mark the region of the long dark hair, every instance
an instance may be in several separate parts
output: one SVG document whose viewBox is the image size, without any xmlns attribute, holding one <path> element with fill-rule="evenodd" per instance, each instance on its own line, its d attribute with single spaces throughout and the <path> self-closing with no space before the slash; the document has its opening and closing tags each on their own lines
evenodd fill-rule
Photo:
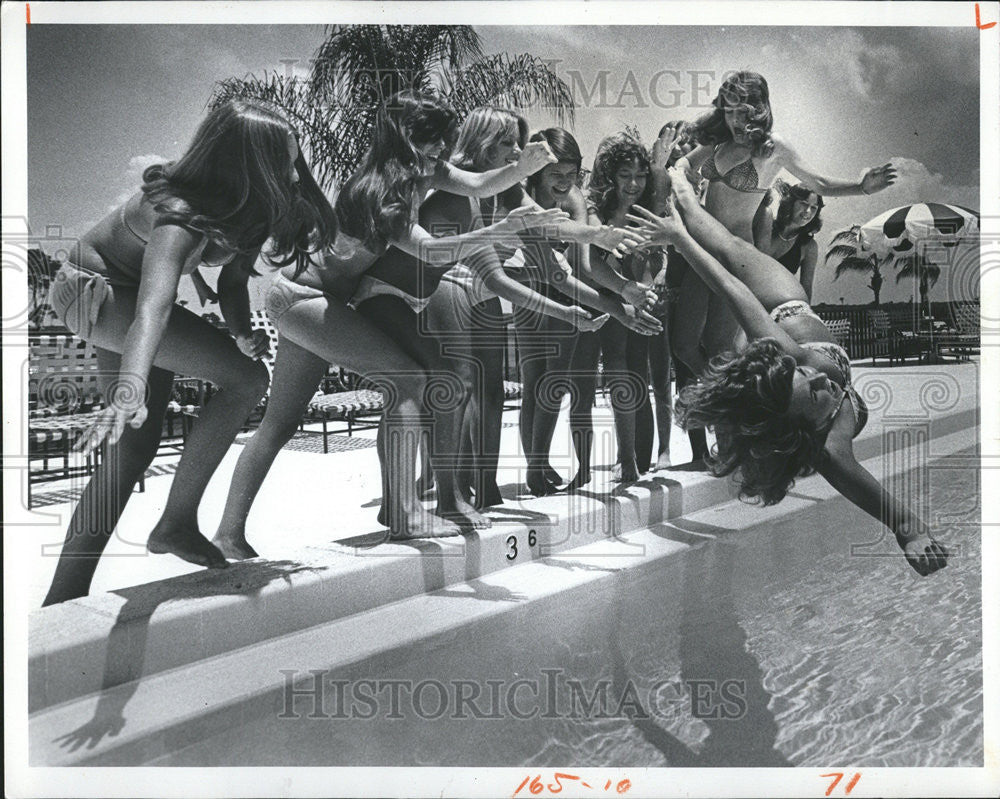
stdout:
<svg viewBox="0 0 1000 799">
<path fill-rule="evenodd" d="M 538 131 L 529 138 L 531 142 L 545 141 L 556 158 L 558 163 L 570 163 L 574 165 L 579 173 L 582 167 L 582 155 L 576 139 L 565 129 L 558 127 L 553 127 Z M 542 169 L 527 178 L 527 187 L 530 194 L 534 195 Z"/>
<path fill-rule="evenodd" d="M 677 423 L 685 430 L 708 427 L 714 428 L 717 442 L 708 460 L 713 475 L 724 476 L 739 472 L 740 499 L 772 505 L 781 501 L 794 484 L 795 478 L 812 474 L 823 452 L 823 437 L 809 422 L 788 415 L 792 394 L 792 383 L 796 360 L 783 352 L 775 339 L 755 340 L 738 354 L 730 352 L 713 358 L 705 375 L 682 391 L 675 409 Z"/>
<path fill-rule="evenodd" d="M 386 241 L 402 236 L 411 218 L 414 187 L 428 165 L 417 147 L 442 138 L 448 146 L 453 143 L 457 117 L 454 110 L 442 100 L 432 95 L 406 90 L 390 97 L 377 115 L 371 145 L 358 168 L 346 182 L 337 197 L 335 208 L 342 231 L 363 242 L 367 248 L 374 251 L 382 247 Z"/>
<path fill-rule="evenodd" d="M 816 194 L 818 207 L 816 214 L 812 220 L 797 231 L 797 236 L 812 238 L 822 227 L 821 211 L 824 206 L 823 197 L 817 193 L 800 184 L 792 185 L 780 180 L 775 182 L 775 187 L 781 196 L 775 219 L 774 229 L 779 232 L 785 229 L 797 200 L 807 202 L 811 194 Z"/>
<path fill-rule="evenodd" d="M 639 140 L 627 132 L 622 132 L 608 137 L 601 141 L 596 155 L 588 189 L 590 204 L 594 206 L 602 220 L 608 219 L 618 208 L 618 199 L 615 187 L 614 177 L 618 169 L 635 161 L 648 171 L 651 165 L 649 153 Z M 651 210 L 654 189 L 652 180 L 647 178 L 645 189 L 636 204 Z"/>
<path fill-rule="evenodd" d="M 202 122 L 187 150 L 177 161 L 149 166 L 144 172 L 142 192 L 161 215 L 161 221 L 178 224 L 204 234 L 225 251 L 243 254 L 254 253 L 270 240 L 270 245 L 262 254 L 273 265 L 284 266 L 294 262 L 300 272 L 311 261 L 310 256 L 334 242 L 337 226 L 332 207 L 312 176 L 300 150 L 294 162 L 299 182 L 289 180 L 289 135 L 296 136 L 294 128 L 279 110 L 258 101 L 235 98 L 212 111 Z"/>
<path fill-rule="evenodd" d="M 750 107 L 747 130 L 752 143 L 752 155 L 758 156 L 769 151 L 772 146 L 770 135 L 773 125 L 773 116 L 769 98 L 769 89 L 766 81 L 758 72 L 740 71 L 729 75 L 720 88 L 713 102 L 714 110 L 696 120 L 694 134 L 701 144 L 717 145 L 732 140 L 732 134 L 725 120 L 725 108 L 744 105 Z"/>
</svg>

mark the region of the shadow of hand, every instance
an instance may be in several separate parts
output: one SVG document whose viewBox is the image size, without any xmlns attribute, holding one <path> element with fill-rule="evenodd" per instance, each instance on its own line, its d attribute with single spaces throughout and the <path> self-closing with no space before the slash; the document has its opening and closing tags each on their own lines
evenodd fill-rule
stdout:
<svg viewBox="0 0 1000 799">
<path fill-rule="evenodd" d="M 107 736 L 116 737 L 125 725 L 125 718 L 118 713 L 103 717 L 97 716 L 75 730 L 58 737 L 53 741 L 71 752 L 75 752 L 84 746 L 88 749 L 93 749 Z"/>
</svg>

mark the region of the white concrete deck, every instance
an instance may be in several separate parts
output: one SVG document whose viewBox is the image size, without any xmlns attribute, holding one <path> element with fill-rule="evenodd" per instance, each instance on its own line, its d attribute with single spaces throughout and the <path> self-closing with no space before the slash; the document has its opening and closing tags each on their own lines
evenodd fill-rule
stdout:
<svg viewBox="0 0 1000 799">
<path fill-rule="evenodd" d="M 530 562 L 562 553 L 624 568 L 688 547 L 683 535 L 652 540 L 640 531 L 669 519 L 718 508 L 714 524 L 739 526 L 742 520 L 759 523 L 762 514 L 794 514 L 800 503 L 791 498 L 776 509 L 756 510 L 731 504 L 729 482 L 681 470 L 655 474 L 624 490 L 608 493 L 608 470 L 599 470 L 587 492 L 534 499 L 518 494 L 521 456 L 506 458 L 499 480 L 508 502 L 490 513 L 494 528 L 462 538 L 401 544 L 387 543 L 375 520 L 378 479 L 375 448 L 326 455 L 287 451 L 280 455 L 251 516 L 248 533 L 262 557 L 218 573 L 193 570 L 171 557 L 146 555 L 141 545 L 165 498 L 170 476 L 149 477 L 145 494 L 135 495 L 99 569 L 93 596 L 33 613 L 29 633 L 29 697 L 33 764 L 143 762 L 170 749 L 169 737 L 199 718 L 198 730 L 233 721 L 232 715 L 250 696 L 269 701 L 274 675 L 256 676 L 251 664 L 267 657 L 268 647 L 290 647 L 297 631 L 331 624 L 331 650 L 320 658 L 351 659 L 367 646 L 404 646 L 437 624 L 458 623 L 458 617 L 404 613 L 407 623 L 401 625 L 398 611 L 443 589 L 481 591 L 483 576 L 492 584 L 509 572 L 522 589 L 531 591 Z M 855 450 L 875 473 L 893 474 L 967 447 L 976 441 L 978 365 L 972 364 L 856 371 L 856 384 L 871 405 L 872 417 Z M 56 737 L 98 715 L 99 705 L 124 696 L 130 707 L 128 730 L 74 754 L 54 743 Z M 209 488 L 200 512 L 204 531 L 213 532 L 239 446 L 233 447 Z M 595 463 L 614 461 L 610 411 L 595 412 L 597 436 Z M 40 546 L 31 570 L 33 598 L 43 596 L 58 548 L 44 552 Z M 43 508 L 57 519 L 37 540 L 58 543 L 71 503 Z M 552 464 L 571 475 L 568 435 L 562 419 Z M 821 500 L 833 492 L 820 478 L 808 478 L 796 490 Z M 686 437 L 675 429 L 671 446 L 677 461 L 688 459 Z M 504 430 L 503 452 L 518 452 L 514 425 Z M 181 688 L 208 680 L 211 698 Z M 504 603 L 477 603 L 475 612 L 500 612 Z M 392 603 L 394 623 L 382 628 L 379 615 Z M 518 555 L 512 559 L 511 535 L 516 538 Z"/>
</svg>

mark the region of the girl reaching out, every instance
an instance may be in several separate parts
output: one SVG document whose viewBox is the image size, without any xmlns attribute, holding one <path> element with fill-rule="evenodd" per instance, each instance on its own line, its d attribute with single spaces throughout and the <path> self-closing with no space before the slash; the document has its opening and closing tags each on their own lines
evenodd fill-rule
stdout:
<svg viewBox="0 0 1000 799">
<path fill-rule="evenodd" d="M 653 418 L 649 394 L 648 338 L 612 320 L 600 330 L 600 346 L 614 414 L 619 459 L 612 476 L 615 481 L 626 483 L 635 482 L 651 465 L 653 442 Z M 605 138 L 599 145 L 589 186 L 589 211 L 592 224 L 624 225 L 631 207 L 653 208 L 655 201 L 654 181 L 650 180 L 650 157 L 645 147 L 630 135 L 623 133 Z M 650 286 L 664 266 L 662 251 L 655 247 L 619 258 L 610 254 L 591 252 L 591 279 L 608 290 L 623 292 L 628 284 L 642 289 L 645 307 L 651 307 L 657 298 Z M 582 369 L 597 369 L 596 351 L 592 351 L 576 362 Z M 582 474 L 572 484 L 575 489 L 589 480 L 589 469 L 585 472 L 581 469 Z"/>
<path fill-rule="evenodd" d="M 286 267 L 273 283 L 267 297 L 267 311 L 279 333 L 272 392 L 261 426 L 240 455 L 215 543 L 229 558 L 255 557 L 256 553 L 246 540 L 245 527 L 250 507 L 278 452 L 293 435 L 329 363 L 335 363 L 378 382 L 387 392 L 386 424 L 392 439 L 378 439 L 384 490 L 380 519 L 397 538 L 460 534 L 461 529 L 454 521 L 428 515 L 416 497 L 414 471 L 417 445 L 423 429 L 422 418 L 426 376 L 419 364 L 376 324 L 347 305 L 365 273 L 392 244 L 430 264 L 444 264 L 498 239 L 513 241 L 526 226 L 553 224 L 566 216 L 558 212 L 517 211 L 490 227 L 457 236 L 435 238 L 419 225 L 417 215 L 421 201 L 431 187 L 473 196 L 493 195 L 533 173 L 552 160 L 545 146 L 528 148 L 515 163 L 484 173 L 466 173 L 438 157 L 454 134 L 456 112 L 435 97 L 406 90 L 390 98 L 378 114 L 369 151 L 339 193 L 335 206 L 339 227 L 334 245 L 326 250 L 322 264 L 298 268 Z"/>
<path fill-rule="evenodd" d="M 271 241 L 263 255 L 273 263 L 302 269 L 312 254 L 332 240 L 336 229 L 333 211 L 308 171 L 291 124 L 275 110 L 260 103 L 236 99 L 214 110 L 202 123 L 185 153 L 176 161 L 147 168 L 142 189 L 81 238 L 78 264 L 65 264 L 52 284 L 50 303 L 72 332 L 95 345 L 101 374 L 111 376 L 103 390 L 108 407 L 78 446 L 86 452 L 107 442 L 108 448 L 75 510 L 45 605 L 87 595 L 98 561 L 136 484 L 156 453 L 175 372 L 211 381 L 219 390 L 203 408 L 186 441 L 165 508 L 148 541 L 149 552 L 171 553 L 193 563 L 214 568 L 226 567 L 224 555 L 198 532 L 197 510 L 206 485 L 248 415 L 268 388 L 267 370 L 258 360 L 267 350 L 266 336 L 251 333 L 247 280 L 265 242 Z M 201 264 L 222 268 L 218 283 L 219 305 L 236 340 L 175 303 L 179 280 Z"/>
<path fill-rule="evenodd" d="M 819 471 L 836 490 L 863 510 L 890 527 L 909 564 L 923 576 L 946 566 L 947 552 L 931 535 L 923 521 L 908 507 L 891 496 L 855 459 L 852 441 L 867 422 L 867 409 L 852 385 L 848 356 L 808 305 L 803 288 L 793 276 L 770 257 L 734 235 L 701 208 L 683 172 L 676 169 L 669 171 L 677 212 L 662 219 L 638 207 L 630 219 L 654 244 L 672 244 L 715 293 L 725 298 L 752 343 L 738 353 L 728 352 L 712 360 L 702 380 L 682 393 L 677 410 L 681 426 L 714 426 L 718 444 L 710 466 L 718 477 L 740 470 L 741 496 L 776 505 L 787 493 L 796 478 Z"/>
<path fill-rule="evenodd" d="M 754 242 L 753 221 L 764 195 L 783 167 L 812 191 L 826 197 L 872 194 L 892 185 L 897 174 L 890 164 L 867 170 L 859 181 L 839 180 L 822 175 L 806 163 L 791 143 L 772 131 L 773 118 L 767 81 L 756 72 L 742 71 L 731 74 L 723 83 L 713 103 L 714 110 L 697 121 L 695 133 L 701 145 L 677 162 L 682 170 L 697 171 L 709 182 L 705 197 L 705 209 L 732 234 L 748 242 Z M 709 356 L 730 348 L 737 328 L 721 297 L 711 295 L 693 274 L 682 286 L 678 307 L 678 332 L 674 353 L 699 375 L 704 369 Z M 654 172 L 661 179 L 661 169 Z"/>
</svg>

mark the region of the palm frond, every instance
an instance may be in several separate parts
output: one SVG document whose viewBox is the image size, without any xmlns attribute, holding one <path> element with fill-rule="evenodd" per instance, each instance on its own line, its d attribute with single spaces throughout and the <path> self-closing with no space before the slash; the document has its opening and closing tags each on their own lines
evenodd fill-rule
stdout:
<svg viewBox="0 0 1000 799">
<path fill-rule="evenodd" d="M 574 100 L 567 84 L 540 58 L 527 54 L 515 55 L 501 53 L 488 56 L 467 66 L 456 74 L 448 76 L 448 83 L 442 91 L 463 118 L 474 107 L 484 105 L 501 105 L 524 111 L 534 108 L 540 108 L 550 112 L 558 124 L 573 123 L 575 107 Z"/>
<path fill-rule="evenodd" d="M 863 258 L 854 256 L 845 258 L 838 263 L 835 270 L 834 280 L 838 279 L 844 274 L 850 272 L 876 272 L 876 264 L 873 257 Z"/>
<path fill-rule="evenodd" d="M 858 258 L 858 248 L 845 244 L 839 244 L 828 247 L 825 257 L 825 261 L 828 262 L 833 258 L 842 258 L 854 256 Z"/>
<path fill-rule="evenodd" d="M 861 225 L 853 225 L 852 227 L 840 231 L 833 236 L 830 243 L 831 245 L 853 243 L 860 247 L 860 239 Z"/>
<path fill-rule="evenodd" d="M 896 260 L 895 264 L 896 270 L 896 284 L 907 278 L 913 278 L 925 282 L 929 288 L 934 286 L 940 277 L 941 273 L 941 267 L 923 257 L 910 255 Z"/>
</svg>

